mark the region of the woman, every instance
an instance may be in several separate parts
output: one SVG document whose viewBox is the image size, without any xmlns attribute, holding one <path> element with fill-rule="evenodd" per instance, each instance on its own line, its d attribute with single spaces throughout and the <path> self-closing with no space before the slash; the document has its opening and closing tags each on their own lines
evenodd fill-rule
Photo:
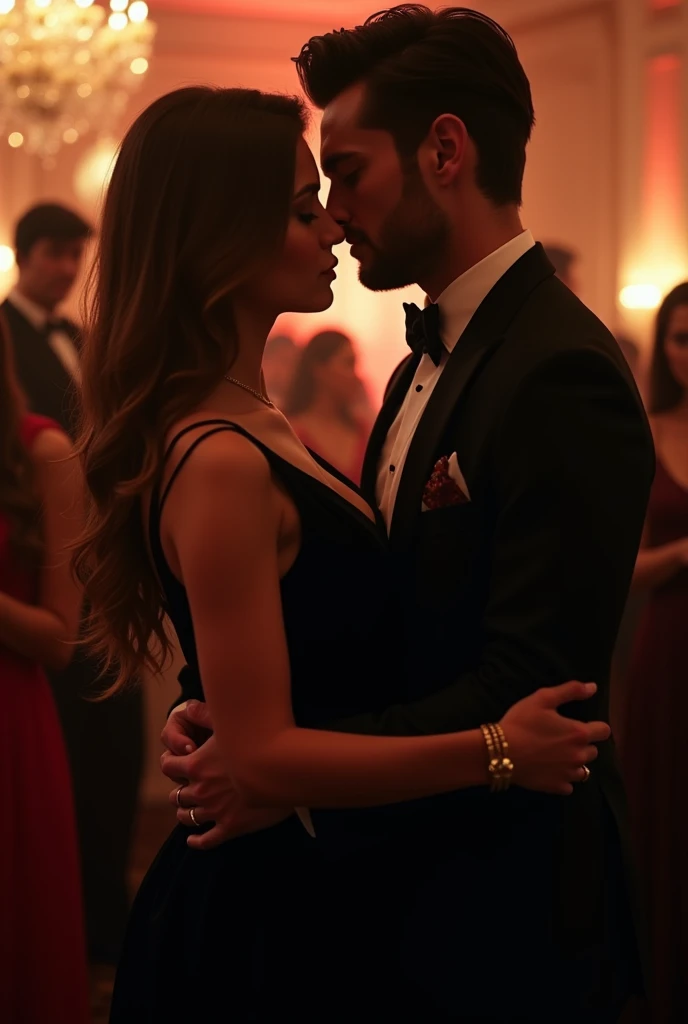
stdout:
<svg viewBox="0 0 688 1024">
<path fill-rule="evenodd" d="M 69 771 L 60 725 L 45 671 L 67 666 L 77 639 L 81 595 L 69 570 L 69 548 L 81 529 L 79 478 L 68 439 L 53 421 L 27 413 L 11 364 L 10 346 L 4 322 L 0 321 L 0 694 L 0 781 L 4 836 L 0 846 L 0 876 L 4 885 L 0 920 L 0 1017 L 18 1024 L 87 1024 L 89 1017 L 87 978 L 76 832 Z"/>
<path fill-rule="evenodd" d="M 346 335 L 336 331 L 326 331 L 317 334 L 308 342 L 302 351 L 286 401 L 284 411 L 297 435 L 305 446 L 312 449 L 353 482 L 359 483 L 370 425 L 361 415 L 361 405 L 365 395 L 364 385 L 356 371 L 356 353 L 350 340 Z"/>
<path fill-rule="evenodd" d="M 665 299 L 658 313 L 650 376 L 649 406 L 657 456 L 657 470 L 649 505 L 645 532 L 634 575 L 634 588 L 650 592 L 638 626 L 623 702 L 622 760 L 631 808 L 637 856 L 649 915 L 654 970 L 652 1024 L 678 1024 L 688 1019 L 688 825 L 683 811 L 688 781 L 684 724 L 688 709 L 688 651 L 685 640 L 688 607 L 688 282 L 678 285 Z"/>
<path fill-rule="evenodd" d="M 293 808 L 363 808 L 488 783 L 488 760 L 483 732 L 407 739 L 354 736 L 317 730 L 317 723 L 364 708 L 384 707 L 402 684 L 388 647 L 396 619 L 384 535 L 358 491 L 307 450 L 261 390 L 261 360 L 266 338 L 279 313 L 320 311 L 331 304 L 335 261 L 331 250 L 344 234 L 318 202 L 319 181 L 313 158 L 303 139 L 304 113 L 297 100 L 250 91 L 190 88 L 162 97 L 140 116 L 124 140 L 107 195 L 100 238 L 93 311 L 83 363 L 84 424 L 81 445 L 90 503 L 87 529 L 76 558 L 93 610 L 91 635 L 107 658 L 118 662 L 121 686 L 145 664 L 157 671 L 170 646 L 162 623 L 169 612 L 191 673 L 189 692 L 206 701 L 216 725 L 215 737 L 243 802 L 272 809 L 271 826 L 206 852 L 189 848 L 186 828 L 176 829 L 160 853 L 137 897 L 115 991 L 112 1020 L 275 1020 L 312 1013 L 321 1020 L 349 1019 L 363 998 L 384 1004 L 390 993 L 360 950 L 386 922 L 369 888 L 392 871 L 378 850 L 351 852 L 310 838 Z M 570 793 L 609 730 L 602 722 L 585 727 L 556 715 L 555 702 L 587 696 L 590 689 L 575 683 L 520 702 L 501 722 L 514 765 L 513 782 L 552 793 Z"/>
</svg>

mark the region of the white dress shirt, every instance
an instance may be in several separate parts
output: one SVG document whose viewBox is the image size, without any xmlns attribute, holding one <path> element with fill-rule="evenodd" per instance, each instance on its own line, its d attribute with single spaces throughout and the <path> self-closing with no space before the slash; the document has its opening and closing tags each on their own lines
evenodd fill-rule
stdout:
<svg viewBox="0 0 688 1024">
<path fill-rule="evenodd" d="M 445 351 L 437 367 L 427 353 L 423 354 L 410 387 L 398 413 L 388 432 L 379 463 L 376 492 L 378 504 L 389 531 L 400 479 L 413 435 L 417 428 L 430 396 L 452 352 L 479 306 L 499 280 L 535 243 L 531 232 L 526 230 L 476 264 L 455 280 L 442 292 L 437 301 L 441 312 L 442 327 L 441 332 Z"/>
<path fill-rule="evenodd" d="M 78 353 L 73 341 L 64 330 L 57 328 L 49 332 L 47 336 L 47 343 L 67 371 L 78 384 L 81 377 Z M 8 296 L 8 300 L 26 319 L 38 331 L 43 333 L 51 320 L 49 312 L 28 298 L 15 287 Z"/>
</svg>

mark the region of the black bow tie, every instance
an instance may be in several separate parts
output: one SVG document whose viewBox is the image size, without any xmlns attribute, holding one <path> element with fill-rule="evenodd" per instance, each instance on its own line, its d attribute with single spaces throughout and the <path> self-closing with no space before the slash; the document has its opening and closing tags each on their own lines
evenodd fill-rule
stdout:
<svg viewBox="0 0 688 1024">
<path fill-rule="evenodd" d="M 422 311 L 415 303 L 403 303 L 406 317 L 406 341 L 414 354 L 427 353 L 435 365 L 439 366 L 443 354 L 445 350 L 440 334 L 441 314 L 438 304 L 429 304 Z"/>
<path fill-rule="evenodd" d="M 51 317 L 46 321 L 45 329 L 46 335 L 56 331 L 61 331 L 71 336 L 72 332 L 72 326 L 70 321 L 64 318 L 56 317 Z"/>
</svg>

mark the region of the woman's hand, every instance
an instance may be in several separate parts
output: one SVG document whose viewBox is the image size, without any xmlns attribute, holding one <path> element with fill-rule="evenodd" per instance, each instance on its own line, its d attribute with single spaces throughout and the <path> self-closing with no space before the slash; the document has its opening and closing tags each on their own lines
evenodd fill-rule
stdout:
<svg viewBox="0 0 688 1024">
<path fill-rule="evenodd" d="M 595 683 L 568 682 L 559 686 L 541 689 L 514 705 L 500 721 L 509 747 L 508 755 L 514 764 L 513 782 L 525 788 L 552 794 L 567 795 L 573 793 L 573 783 L 583 782 L 587 777 L 584 767 L 597 758 L 598 752 L 595 744 L 607 740 L 611 734 L 610 726 L 603 722 L 584 723 L 564 717 L 556 710 L 562 705 L 589 698 L 598 690 Z"/>
</svg>

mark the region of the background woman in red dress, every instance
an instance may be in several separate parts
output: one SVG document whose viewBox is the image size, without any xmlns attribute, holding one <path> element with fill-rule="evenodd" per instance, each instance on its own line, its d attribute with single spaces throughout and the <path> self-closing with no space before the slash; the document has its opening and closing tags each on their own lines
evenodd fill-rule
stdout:
<svg viewBox="0 0 688 1024">
<path fill-rule="evenodd" d="M 688 718 L 688 645 L 685 637 L 688 624 L 688 282 L 677 286 L 666 298 L 658 314 L 650 383 L 650 412 L 657 456 L 657 470 L 649 504 L 645 533 L 634 576 L 634 587 L 648 591 L 648 601 L 639 623 L 623 700 L 622 760 L 631 808 L 636 853 L 650 927 L 653 971 L 650 1012 L 643 1019 L 654 1024 L 684 1024 L 688 1019 L 688 818 L 685 813 L 688 776 L 686 725 Z"/>
<path fill-rule="evenodd" d="M 0 1019 L 15 1024 L 87 1024 L 89 1019 L 87 974 L 75 826 L 70 776 L 59 722 L 44 667 L 63 668 L 69 662 L 77 635 L 81 597 L 70 570 L 70 546 L 81 528 L 81 483 L 68 438 L 53 421 L 27 413 L 12 369 L 6 328 L 0 321 L 0 704 L 0 804 L 4 826 L 0 849 L 0 881 L 3 891 L 0 915 Z"/>
</svg>

